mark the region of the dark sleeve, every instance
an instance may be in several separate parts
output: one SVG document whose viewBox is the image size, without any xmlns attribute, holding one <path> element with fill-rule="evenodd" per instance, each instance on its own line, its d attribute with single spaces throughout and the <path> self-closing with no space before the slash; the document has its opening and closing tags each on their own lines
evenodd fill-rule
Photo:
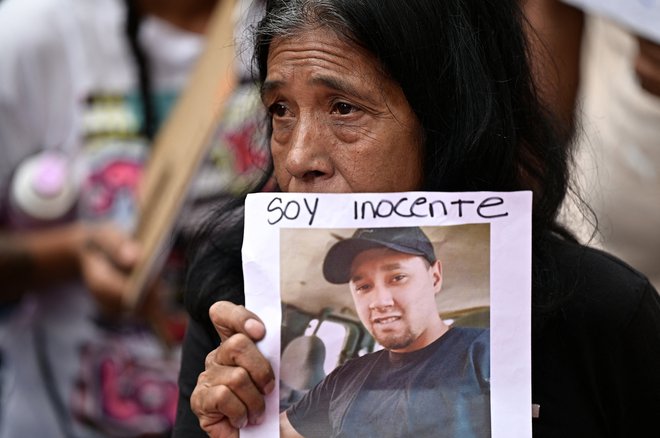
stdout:
<svg viewBox="0 0 660 438">
<path fill-rule="evenodd" d="M 660 298 L 648 279 L 623 262 L 606 253 L 589 248 L 564 245 L 557 248 L 557 270 L 562 276 L 561 286 L 572 291 L 558 307 L 541 331 L 537 331 L 532 346 L 532 402 L 540 405 L 540 416 L 533 419 L 533 434 L 535 438 L 579 438 L 586 437 L 649 438 L 658 436 L 657 418 L 660 408 Z"/>
<path fill-rule="evenodd" d="M 207 434 L 201 429 L 197 418 L 190 408 L 190 397 L 196 385 L 199 374 L 204 371 L 204 365 L 207 354 L 221 343 L 219 337 L 214 337 L 198 322 L 191 318 L 184 338 L 179 377 L 179 394 L 176 419 L 172 438 L 208 438 Z"/>
<path fill-rule="evenodd" d="M 470 346 L 470 352 L 478 383 L 483 393 L 490 393 L 490 358 L 491 354 L 490 349 L 490 330 L 486 329 L 479 336 Z"/>
<path fill-rule="evenodd" d="M 618 376 L 613 376 L 614 379 L 627 379 L 620 384 L 625 391 L 625 397 L 621 404 L 624 419 L 623 423 L 626 436 L 645 437 L 657 436 L 658 430 L 658 415 L 660 411 L 660 295 L 651 285 L 647 283 L 644 293 L 635 312 L 623 334 L 624 338 L 624 347 L 623 354 L 628 370 Z"/>
<path fill-rule="evenodd" d="M 332 391 L 335 373 L 331 373 L 305 395 L 302 399 L 287 410 L 287 416 L 289 421 L 296 431 L 306 438 L 326 438 L 331 435 L 331 427 L 329 419 L 329 402 Z"/>
</svg>

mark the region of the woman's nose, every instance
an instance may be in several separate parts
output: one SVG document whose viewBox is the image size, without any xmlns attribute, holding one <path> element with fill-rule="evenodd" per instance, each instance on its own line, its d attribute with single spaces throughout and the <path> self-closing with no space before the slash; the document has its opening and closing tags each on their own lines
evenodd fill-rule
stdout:
<svg viewBox="0 0 660 438">
<path fill-rule="evenodd" d="M 316 180 L 331 177 L 333 169 L 331 161 L 329 157 L 326 143 L 331 139 L 325 134 L 321 123 L 313 117 L 300 118 L 292 137 L 288 152 L 286 158 L 285 167 L 290 175 L 294 178 L 302 182 L 312 182 Z"/>
</svg>

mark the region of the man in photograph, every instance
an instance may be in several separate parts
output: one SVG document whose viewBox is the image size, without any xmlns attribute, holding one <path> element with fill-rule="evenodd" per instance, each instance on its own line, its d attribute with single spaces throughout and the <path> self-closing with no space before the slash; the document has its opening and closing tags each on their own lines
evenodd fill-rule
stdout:
<svg viewBox="0 0 660 438">
<path fill-rule="evenodd" d="M 332 284 L 348 284 L 360 321 L 383 349 L 348 361 L 333 371 L 299 401 L 280 415 L 281 437 L 353 437 L 358 436 L 381 437 L 490 437 L 490 346 L 488 329 L 453 327 L 442 321 L 437 309 L 436 296 L 441 291 L 443 275 L 441 264 L 428 237 L 417 227 L 359 229 L 349 238 L 335 243 L 324 257 L 323 272 L 325 279 Z"/>
</svg>

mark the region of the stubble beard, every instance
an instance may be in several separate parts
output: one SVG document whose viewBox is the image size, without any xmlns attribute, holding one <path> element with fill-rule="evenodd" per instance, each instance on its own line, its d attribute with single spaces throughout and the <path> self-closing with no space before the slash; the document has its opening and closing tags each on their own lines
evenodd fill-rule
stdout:
<svg viewBox="0 0 660 438">
<path fill-rule="evenodd" d="M 406 328 L 404 332 L 400 333 L 386 333 L 376 334 L 378 333 L 375 329 L 373 334 L 372 334 L 377 342 L 387 350 L 398 350 L 406 348 L 414 342 L 415 338 L 414 334 L 410 330 L 409 328 Z"/>
</svg>

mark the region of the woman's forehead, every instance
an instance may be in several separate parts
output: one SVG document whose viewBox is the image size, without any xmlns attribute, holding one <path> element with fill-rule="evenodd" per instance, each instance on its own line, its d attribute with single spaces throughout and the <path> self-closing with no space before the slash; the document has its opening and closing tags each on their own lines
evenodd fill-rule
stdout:
<svg viewBox="0 0 660 438">
<path fill-rule="evenodd" d="M 376 58 L 364 48 L 326 28 L 319 27 L 312 29 L 302 30 L 294 34 L 276 38 L 270 46 L 265 80 L 262 86 L 262 98 L 271 92 L 284 87 L 297 78 L 305 78 L 303 82 L 306 87 L 333 89 L 371 103 L 376 104 L 395 99 L 400 100 L 403 94 L 398 84 L 385 74 Z"/>
<path fill-rule="evenodd" d="M 326 27 L 317 26 L 312 28 L 301 29 L 292 33 L 274 38 L 269 48 L 267 60 L 268 72 L 273 64 L 284 59 L 293 63 L 297 62 L 312 61 L 324 62 L 328 64 L 334 64 L 337 68 L 352 71 L 357 69 L 382 74 L 382 68 L 375 56 L 357 43 L 346 38 Z"/>
</svg>

